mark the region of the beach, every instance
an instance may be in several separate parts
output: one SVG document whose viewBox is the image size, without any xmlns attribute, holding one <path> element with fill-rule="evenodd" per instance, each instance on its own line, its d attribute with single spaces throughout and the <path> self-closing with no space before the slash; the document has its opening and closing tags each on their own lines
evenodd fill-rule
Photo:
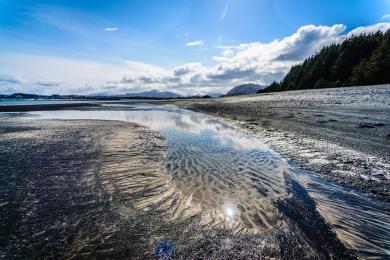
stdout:
<svg viewBox="0 0 390 260">
<path fill-rule="evenodd" d="M 246 259 L 260 257 L 281 259 L 326 257 L 330 255 L 345 259 L 367 258 L 387 255 L 389 227 L 387 223 L 389 206 L 385 193 L 376 192 L 377 198 L 367 194 L 366 187 L 377 189 L 385 186 L 388 172 L 377 177 L 382 186 L 353 186 L 335 177 L 342 185 L 332 181 L 324 181 L 322 168 L 309 169 L 310 164 L 300 158 L 302 149 L 310 149 L 303 141 L 315 137 L 307 133 L 300 133 L 301 142 L 295 151 L 297 157 L 289 157 L 288 149 L 283 152 L 278 144 L 290 147 L 293 143 L 285 136 L 298 135 L 297 131 L 278 130 L 277 124 L 283 125 L 283 119 L 275 119 L 267 129 L 251 113 L 242 111 L 256 111 L 253 99 L 258 100 L 262 95 L 206 100 L 188 100 L 174 101 L 177 106 L 213 113 L 212 116 L 169 105 L 172 101 L 165 101 L 158 104 L 136 103 L 93 105 L 64 104 L 56 109 L 50 105 L 35 105 L 25 111 L 16 108 L 13 113 L 0 113 L 0 199 L 0 224 L 2 231 L 0 257 L 67 258 L 104 258 L 111 259 L 156 258 L 156 247 L 163 241 L 173 244 L 178 259 L 201 258 L 224 259 L 229 258 Z M 274 107 L 280 114 L 287 104 L 291 107 L 291 92 L 286 100 Z M 323 121 L 328 118 L 326 107 L 320 112 L 312 112 L 310 106 L 306 110 L 299 108 L 301 113 L 323 113 Z M 315 123 L 311 129 L 314 133 L 322 123 Z M 342 142 L 339 149 L 348 150 Z M 380 158 L 380 153 L 373 153 L 374 158 Z M 298 108 L 288 108 L 290 114 Z M 378 96 L 388 89 L 379 90 Z M 345 188 L 346 184 L 355 189 Z M 9 112 L 11 108 L 3 107 Z"/>
</svg>

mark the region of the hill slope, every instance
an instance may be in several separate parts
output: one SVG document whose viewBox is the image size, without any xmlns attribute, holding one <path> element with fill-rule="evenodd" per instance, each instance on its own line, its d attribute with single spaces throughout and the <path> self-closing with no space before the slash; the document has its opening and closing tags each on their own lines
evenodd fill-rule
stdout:
<svg viewBox="0 0 390 260">
<path fill-rule="evenodd" d="M 260 90 L 264 88 L 266 86 L 255 84 L 244 84 L 236 86 L 229 91 L 225 96 L 229 96 L 242 95 L 251 94 L 255 93 Z"/>
<path fill-rule="evenodd" d="M 335 44 L 325 47 L 317 54 L 305 60 L 302 64 L 292 67 L 290 71 L 280 83 L 275 82 L 265 89 L 258 92 L 266 92 L 281 91 L 303 89 L 314 89 L 330 87 L 338 87 L 368 85 L 383 84 L 390 83 L 390 30 L 384 33 L 380 32 L 372 34 L 355 36 L 348 38 L 339 44 Z"/>
<path fill-rule="evenodd" d="M 127 93 L 126 96 L 129 97 L 135 97 L 152 98 L 177 98 L 182 96 L 172 92 L 153 90 L 149 90 L 151 91 L 147 91 L 135 93 Z"/>
</svg>

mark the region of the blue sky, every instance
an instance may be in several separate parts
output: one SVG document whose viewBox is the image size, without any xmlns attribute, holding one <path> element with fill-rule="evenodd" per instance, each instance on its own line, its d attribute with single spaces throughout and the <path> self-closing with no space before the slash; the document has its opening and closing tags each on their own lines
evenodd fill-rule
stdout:
<svg viewBox="0 0 390 260">
<path fill-rule="evenodd" d="M 350 34 L 390 29 L 390 0 L 345 0 L 341 1 L 265 0 L 153 0 L 106 1 L 96 0 L 72 1 L 58 0 L 44 1 L 0 0 L 0 93 L 9 93 L 15 91 L 47 93 L 119 93 L 152 89 L 170 90 L 183 94 L 223 92 L 236 84 L 247 82 L 266 84 L 279 79 L 294 65 L 329 43 L 341 41 Z"/>
</svg>

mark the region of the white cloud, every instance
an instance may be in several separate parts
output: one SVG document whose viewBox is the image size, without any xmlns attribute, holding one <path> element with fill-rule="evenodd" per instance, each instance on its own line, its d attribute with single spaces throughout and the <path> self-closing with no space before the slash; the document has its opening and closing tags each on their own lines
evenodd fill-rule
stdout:
<svg viewBox="0 0 390 260">
<path fill-rule="evenodd" d="M 383 15 L 381 18 L 381 20 L 385 20 L 390 19 L 390 14 L 385 14 L 387 15 Z"/>
<path fill-rule="evenodd" d="M 224 22 L 222 21 L 224 20 L 229 8 L 229 3 L 226 3 L 220 17 L 220 22 Z"/>
<path fill-rule="evenodd" d="M 204 69 L 204 68 L 201 63 L 188 63 L 174 68 L 173 71 L 174 76 L 180 77 L 181 76 L 187 75 L 191 73 L 200 71 L 200 70 Z"/>
<path fill-rule="evenodd" d="M 108 27 L 103 30 L 111 32 L 113 31 L 117 31 L 119 29 L 116 27 Z"/>
<path fill-rule="evenodd" d="M 0 93 L 11 92 L 33 92 L 45 94 L 64 93 L 64 94 L 77 93 L 85 94 L 94 93 L 98 93 L 110 86 L 109 90 L 113 93 L 117 93 L 128 90 L 130 88 L 119 84 L 115 81 L 125 76 L 141 77 L 146 71 L 154 75 L 165 71 L 160 68 L 146 64 L 133 61 L 125 61 L 115 64 L 91 62 L 66 58 L 45 56 L 30 55 L 14 53 L 0 53 L 0 66 L 2 69 L 0 80 Z M 3 87 L 6 83 L 8 87 L 7 90 Z M 113 81 L 108 84 L 107 81 Z"/>
<path fill-rule="evenodd" d="M 13 77 L 5 76 L 0 76 L 0 85 L 17 84 L 23 83 L 18 79 Z"/>
<path fill-rule="evenodd" d="M 60 85 L 60 83 L 54 82 L 45 82 L 39 81 L 35 83 L 37 86 L 48 87 L 56 87 Z"/>
<path fill-rule="evenodd" d="M 384 32 L 390 29 L 390 23 L 378 23 L 373 25 L 362 27 L 358 27 L 348 33 L 347 36 L 348 37 L 355 35 L 365 34 L 374 33 L 378 31 L 380 31 Z"/>
<path fill-rule="evenodd" d="M 199 40 L 195 41 L 189 42 L 185 45 L 188 47 L 201 46 L 205 45 L 204 44 L 204 42 L 202 40 Z"/>
</svg>

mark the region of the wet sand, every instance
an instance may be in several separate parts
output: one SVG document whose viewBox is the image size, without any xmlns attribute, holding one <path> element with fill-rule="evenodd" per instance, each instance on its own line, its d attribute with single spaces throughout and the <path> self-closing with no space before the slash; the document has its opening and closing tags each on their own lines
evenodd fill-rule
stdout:
<svg viewBox="0 0 390 260">
<path fill-rule="evenodd" d="M 390 193 L 390 85 L 329 89 L 293 91 L 211 99 L 176 101 L 169 102 L 181 107 L 208 113 L 221 118 L 229 123 L 253 133 L 260 139 L 271 145 L 273 149 L 277 151 L 313 172 L 317 173 L 326 178 L 389 199 Z"/>
</svg>

